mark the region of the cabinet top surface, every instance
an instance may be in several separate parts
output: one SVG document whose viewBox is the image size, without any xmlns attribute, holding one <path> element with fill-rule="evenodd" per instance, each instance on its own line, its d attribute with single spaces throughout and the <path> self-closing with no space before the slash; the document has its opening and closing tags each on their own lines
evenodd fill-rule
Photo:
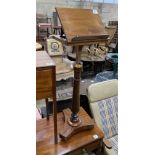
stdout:
<svg viewBox="0 0 155 155">
<path fill-rule="evenodd" d="M 53 117 L 50 117 L 49 121 L 48 121 L 45 119 L 40 120 L 36 122 L 36 147 L 37 155 L 46 153 L 49 154 L 53 155 L 56 154 L 63 154 L 68 153 L 79 148 L 81 148 L 94 142 L 102 139 L 104 136 L 103 132 L 98 128 L 96 124 L 95 124 L 93 129 L 88 130 L 78 133 L 73 136 L 68 140 L 66 142 L 61 140 L 59 136 L 58 139 L 58 144 L 54 144 L 54 134 L 53 121 Z M 63 113 L 58 113 L 57 117 L 58 129 L 58 133 L 63 129 L 64 119 Z M 88 119 L 89 116 L 88 115 L 83 109 L 84 108 L 80 108 L 79 116 L 83 117 L 84 119 Z M 98 137 L 96 140 L 93 135 L 97 135 Z"/>
<path fill-rule="evenodd" d="M 48 67 L 55 66 L 55 63 L 52 58 L 48 55 L 46 51 L 37 51 L 36 54 L 36 68 Z"/>
</svg>

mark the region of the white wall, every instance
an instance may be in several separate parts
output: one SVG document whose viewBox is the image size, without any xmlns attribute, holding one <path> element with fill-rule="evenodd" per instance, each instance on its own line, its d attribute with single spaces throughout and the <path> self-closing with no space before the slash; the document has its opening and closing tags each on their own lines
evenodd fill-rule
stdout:
<svg viewBox="0 0 155 155">
<path fill-rule="evenodd" d="M 36 11 L 37 13 L 46 14 L 50 16 L 51 16 L 53 11 L 55 11 L 55 7 L 73 7 L 88 8 L 92 8 L 97 9 L 104 23 L 106 23 L 110 20 L 118 20 L 118 5 L 116 4 L 109 4 L 97 3 L 81 2 L 76 2 L 69 0 L 36 0 Z"/>
</svg>

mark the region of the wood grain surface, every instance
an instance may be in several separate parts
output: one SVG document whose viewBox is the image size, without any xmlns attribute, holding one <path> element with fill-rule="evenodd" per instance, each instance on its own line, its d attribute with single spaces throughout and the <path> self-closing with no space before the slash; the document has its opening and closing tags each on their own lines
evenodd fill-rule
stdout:
<svg viewBox="0 0 155 155">
<path fill-rule="evenodd" d="M 51 97 L 53 97 L 56 89 L 55 86 L 55 63 L 49 56 L 46 52 L 47 51 L 37 51 L 36 54 L 36 99 L 41 99 Z"/>
<path fill-rule="evenodd" d="M 95 124 L 93 129 L 85 131 L 78 133 L 71 137 L 68 141 L 63 141 L 59 136 L 58 139 L 58 144 L 54 144 L 54 134 L 53 118 L 51 115 L 49 121 L 45 120 L 47 119 L 38 120 L 36 123 L 36 154 L 39 155 L 51 155 L 74 154 L 79 154 L 79 155 L 83 152 L 83 148 L 84 149 L 91 151 L 95 149 L 100 148 L 102 140 L 104 136 L 103 133 Z M 57 117 L 58 127 L 58 132 L 60 132 L 63 130 L 64 126 L 64 118 L 63 113 L 58 113 Z M 84 108 L 80 108 L 79 116 L 86 120 L 89 118 L 90 118 L 87 113 L 82 109 Z M 99 137 L 96 139 L 92 136 L 96 135 Z"/>
<path fill-rule="evenodd" d="M 47 107 L 48 98 L 52 98 L 53 100 L 53 105 L 54 123 L 53 121 L 54 127 L 54 143 L 57 143 L 57 113 L 56 96 L 56 71 L 55 64 L 54 62 L 46 52 L 47 51 L 38 51 L 40 52 L 36 52 L 36 98 L 37 100 L 42 99 L 46 99 L 46 109 Z M 49 116 L 47 112 L 47 123 L 49 120 Z"/>
<path fill-rule="evenodd" d="M 93 11 L 90 9 L 69 8 L 68 8 L 56 8 L 62 27 L 68 41 L 69 42 L 73 41 L 90 40 L 95 39 L 93 38 L 100 39 L 104 39 L 108 37 L 109 36 L 105 29 L 103 24 L 100 18 L 96 17 L 96 14 L 93 14 Z"/>
</svg>

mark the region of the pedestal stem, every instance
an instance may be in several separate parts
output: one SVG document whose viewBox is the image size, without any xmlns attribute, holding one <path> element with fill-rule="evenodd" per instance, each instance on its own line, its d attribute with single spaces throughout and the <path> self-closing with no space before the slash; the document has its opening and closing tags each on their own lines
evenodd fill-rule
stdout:
<svg viewBox="0 0 155 155">
<path fill-rule="evenodd" d="M 72 112 L 70 120 L 68 120 L 69 124 L 72 126 L 77 126 L 81 124 L 81 120 L 79 119 L 78 114 L 80 106 L 80 84 L 81 72 L 82 66 L 80 62 L 81 54 L 81 46 L 75 46 L 75 48 L 74 48 L 76 51 L 76 63 L 74 67 L 74 80 L 73 91 L 73 95 L 72 110 L 71 108 Z"/>
</svg>

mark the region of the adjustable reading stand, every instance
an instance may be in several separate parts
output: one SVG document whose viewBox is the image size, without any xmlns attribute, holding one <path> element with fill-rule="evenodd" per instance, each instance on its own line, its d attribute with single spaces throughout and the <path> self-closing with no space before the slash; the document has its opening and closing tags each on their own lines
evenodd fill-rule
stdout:
<svg viewBox="0 0 155 155">
<path fill-rule="evenodd" d="M 85 121 L 85 119 L 81 117 L 83 116 L 78 117 L 78 113 L 80 109 L 80 92 L 79 94 L 80 87 L 80 80 L 82 65 L 80 64 L 81 54 L 81 50 L 83 45 L 88 45 L 100 43 L 107 42 L 109 36 L 105 30 L 104 26 L 102 23 L 101 19 L 97 15 L 93 14 L 93 11 L 89 9 L 61 8 L 56 8 L 56 11 L 60 20 L 64 34 L 61 34 L 61 36 L 53 36 L 53 38 L 58 40 L 67 45 L 73 46 L 76 53 L 76 63 L 74 67 L 74 80 L 73 93 L 73 97 L 72 108 L 63 110 L 65 121 L 64 130 L 60 133 L 60 137 L 66 141 L 69 137 L 78 132 L 81 131 L 93 128 L 94 127 L 94 123 L 92 119 Z"/>
</svg>

